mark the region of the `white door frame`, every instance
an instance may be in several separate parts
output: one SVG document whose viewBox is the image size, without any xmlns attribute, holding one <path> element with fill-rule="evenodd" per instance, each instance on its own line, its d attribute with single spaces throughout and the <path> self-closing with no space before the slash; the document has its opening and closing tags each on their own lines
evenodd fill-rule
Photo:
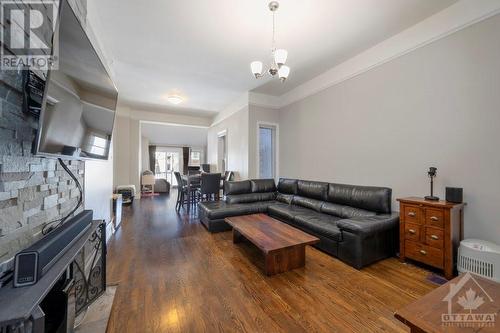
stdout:
<svg viewBox="0 0 500 333">
<path fill-rule="evenodd" d="M 268 127 L 273 127 L 275 130 L 275 140 L 274 145 L 275 149 L 274 156 L 275 160 L 274 171 L 275 175 L 275 180 L 278 181 L 279 177 L 279 124 L 270 122 L 262 121 L 257 121 L 256 134 L 256 178 L 260 177 L 260 130 L 259 132 L 261 126 Z"/>
</svg>

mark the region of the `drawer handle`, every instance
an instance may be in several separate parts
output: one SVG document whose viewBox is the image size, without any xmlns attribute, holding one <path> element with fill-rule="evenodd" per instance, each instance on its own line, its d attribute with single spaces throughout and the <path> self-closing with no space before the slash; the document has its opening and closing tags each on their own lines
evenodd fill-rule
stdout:
<svg viewBox="0 0 500 333">
<path fill-rule="evenodd" d="M 431 235 L 431 238 L 435 240 L 438 240 L 440 238 L 436 235 Z"/>
<path fill-rule="evenodd" d="M 424 250 L 420 250 L 420 252 L 422 255 L 426 255 L 428 253 Z"/>
<path fill-rule="evenodd" d="M 409 233 L 414 234 L 417 232 L 413 229 L 409 229 L 409 231 L 408 229 Z"/>
<path fill-rule="evenodd" d="M 410 212 L 409 211 L 408 216 L 413 217 L 417 216 L 416 215 L 416 213 L 414 212 Z"/>
<path fill-rule="evenodd" d="M 439 221 L 439 218 L 435 216 L 432 216 L 430 219 L 433 221 Z"/>
</svg>

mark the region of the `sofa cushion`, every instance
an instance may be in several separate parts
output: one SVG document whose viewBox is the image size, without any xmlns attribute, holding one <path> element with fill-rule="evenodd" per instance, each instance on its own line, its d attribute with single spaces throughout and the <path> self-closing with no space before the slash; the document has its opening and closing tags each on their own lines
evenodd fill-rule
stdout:
<svg viewBox="0 0 500 333">
<path fill-rule="evenodd" d="M 296 205 L 314 210 L 320 212 L 321 206 L 322 206 L 324 202 L 319 200 L 304 197 L 300 196 L 294 196 L 292 202 L 295 206 Z"/>
<path fill-rule="evenodd" d="M 276 188 L 274 179 L 257 179 L 249 181 L 251 182 L 251 191 L 254 193 L 271 192 L 275 192 Z"/>
<path fill-rule="evenodd" d="M 229 204 L 223 201 L 216 201 L 212 202 L 201 202 L 197 205 L 203 218 L 207 218 L 213 220 L 219 219 L 223 219 L 227 217 L 245 215 L 253 214 L 258 213 L 264 213 L 268 210 L 268 206 L 275 203 L 275 201 L 263 201 L 261 202 L 247 203 Z"/>
<path fill-rule="evenodd" d="M 278 193 L 277 192 L 276 201 L 281 202 L 287 204 L 291 204 L 294 196 L 290 194 L 286 194 Z"/>
<path fill-rule="evenodd" d="M 251 193 L 251 183 L 248 179 L 244 181 L 228 181 L 224 182 L 224 192 L 226 195 L 233 194 L 240 194 Z"/>
<path fill-rule="evenodd" d="M 337 184 L 329 184 L 328 191 L 327 200 L 332 203 L 354 207 L 379 213 L 391 213 L 391 202 L 392 190 L 389 188 L 351 185 Z"/>
<path fill-rule="evenodd" d="M 268 209 L 268 213 L 271 217 L 275 217 L 282 220 L 289 222 L 293 222 L 294 217 L 300 213 L 305 214 L 313 210 L 302 207 L 293 205 L 289 205 L 281 203 L 277 203 L 269 205 Z"/>
<path fill-rule="evenodd" d="M 341 205 L 349 205 L 352 196 L 353 186 L 349 185 L 339 184 L 335 184 L 331 183 L 328 188 L 327 201 Z"/>
<path fill-rule="evenodd" d="M 393 230 L 396 234 L 399 224 L 399 217 L 398 213 L 393 213 L 389 214 L 382 214 L 374 216 L 368 217 L 360 217 L 348 219 L 342 219 L 337 222 L 337 225 L 341 230 L 366 237 L 379 233 L 387 232 Z"/>
<path fill-rule="evenodd" d="M 327 199 L 328 183 L 321 182 L 309 181 L 299 180 L 297 184 L 297 194 L 304 197 L 325 201 Z"/>
<path fill-rule="evenodd" d="M 375 216 L 376 214 L 375 212 L 362 209 L 348 206 L 325 202 L 321 207 L 320 211 L 323 213 L 343 218 L 347 218 L 367 216 Z"/>
<path fill-rule="evenodd" d="M 314 233 L 321 236 L 326 237 L 333 239 L 337 241 L 341 241 L 341 231 L 336 225 L 340 218 L 316 212 L 311 211 L 305 214 L 299 214 L 294 217 L 294 224 L 301 229 L 307 231 L 309 230 Z"/>
<path fill-rule="evenodd" d="M 276 196 L 276 192 L 265 192 L 261 193 L 254 193 L 240 194 L 236 194 L 226 195 L 226 202 L 230 204 L 244 203 L 248 203 L 264 201 L 268 201 L 275 200 Z"/>
<path fill-rule="evenodd" d="M 292 195 L 297 194 L 297 186 L 298 180 L 294 179 L 288 179 L 282 178 L 279 180 L 278 187 L 278 191 L 283 194 L 290 194 Z"/>
</svg>

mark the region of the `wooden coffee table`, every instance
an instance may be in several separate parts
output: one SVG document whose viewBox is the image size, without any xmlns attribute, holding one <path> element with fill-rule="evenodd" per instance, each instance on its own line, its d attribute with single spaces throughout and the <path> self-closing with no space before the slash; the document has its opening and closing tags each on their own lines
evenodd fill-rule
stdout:
<svg viewBox="0 0 500 333">
<path fill-rule="evenodd" d="M 225 221 L 233 227 L 233 243 L 237 243 L 246 238 L 264 253 L 265 261 L 265 272 L 268 276 L 305 266 L 305 246 L 317 243 L 319 239 L 295 228 L 270 217 L 264 214 L 254 214 L 250 215 L 226 218 Z"/>
</svg>

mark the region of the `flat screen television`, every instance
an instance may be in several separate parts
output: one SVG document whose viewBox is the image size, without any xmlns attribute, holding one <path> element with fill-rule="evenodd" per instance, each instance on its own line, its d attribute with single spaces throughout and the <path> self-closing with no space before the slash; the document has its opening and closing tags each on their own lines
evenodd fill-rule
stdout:
<svg viewBox="0 0 500 333">
<path fill-rule="evenodd" d="M 34 145 L 34 152 L 36 156 L 55 157 L 61 157 L 71 159 L 108 159 L 115 116 L 118 92 L 102 62 L 75 14 L 67 1 L 63 0 L 60 7 L 57 27 L 54 34 L 53 43 L 53 50 L 58 51 L 59 61 L 59 68 L 50 70 L 44 75 L 30 70 L 27 80 L 25 94 L 25 111 L 39 119 L 36 141 Z"/>
</svg>

